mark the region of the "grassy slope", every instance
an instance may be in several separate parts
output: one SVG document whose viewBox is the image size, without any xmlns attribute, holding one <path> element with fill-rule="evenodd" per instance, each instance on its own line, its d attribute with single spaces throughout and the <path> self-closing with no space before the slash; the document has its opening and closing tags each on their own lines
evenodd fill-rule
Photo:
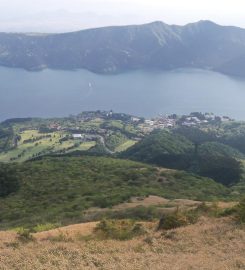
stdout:
<svg viewBox="0 0 245 270">
<path fill-rule="evenodd" d="M 28 162 L 10 166 L 16 166 L 18 176 L 22 185 L 18 192 L 0 200 L 0 212 L 1 221 L 0 228 L 12 227 L 23 225 L 34 225 L 39 223 L 52 222 L 66 222 L 71 223 L 83 220 L 83 212 L 90 207 L 96 206 L 101 207 L 109 207 L 125 201 L 133 196 L 156 195 L 162 196 L 168 198 L 186 198 L 200 200 L 225 199 L 229 198 L 229 189 L 222 186 L 209 179 L 200 177 L 183 172 L 172 171 L 155 168 L 151 166 L 131 161 L 107 158 L 91 157 L 63 157 L 59 158 L 44 158 L 40 160 Z"/>
<path fill-rule="evenodd" d="M 127 141 L 115 148 L 116 153 L 117 152 L 121 152 L 126 150 L 132 146 L 135 145 L 136 141 L 131 140 L 127 140 Z"/>
<path fill-rule="evenodd" d="M 125 241 L 112 240 L 108 241 L 88 240 L 96 225 L 95 223 L 79 224 L 47 232 L 39 233 L 34 235 L 36 241 L 25 244 L 18 241 L 14 232 L 0 232 L 0 247 L 1 251 L 0 258 L 0 269 L 12 269 L 41 270 L 45 269 L 54 270 L 58 269 L 63 270 L 72 269 L 76 270 L 99 269 L 116 269 L 121 270 L 126 269 L 130 270 L 135 269 L 152 269 L 157 270 L 168 269 L 175 270 L 179 269 L 184 270 L 196 269 L 201 270 L 205 270 L 209 269 L 216 270 L 224 269 L 237 270 L 245 269 L 245 258 L 244 254 L 245 248 L 245 230 L 237 226 L 229 219 L 202 218 L 197 224 L 172 230 L 168 232 L 156 231 L 157 223 L 142 223 L 149 233 L 133 239 Z"/>
</svg>

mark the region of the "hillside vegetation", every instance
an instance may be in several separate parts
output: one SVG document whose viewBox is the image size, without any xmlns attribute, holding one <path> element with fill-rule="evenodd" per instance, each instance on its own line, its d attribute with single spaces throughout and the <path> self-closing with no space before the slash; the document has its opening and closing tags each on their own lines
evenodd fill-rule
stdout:
<svg viewBox="0 0 245 270">
<path fill-rule="evenodd" d="M 188 199 L 205 201 L 226 200 L 236 200 L 241 198 L 245 191 L 244 166 L 244 150 L 238 146 L 243 144 L 245 137 L 244 122 L 235 122 L 228 118 L 215 117 L 211 114 L 204 115 L 199 113 L 193 113 L 188 116 L 172 116 L 147 120 L 125 114 L 102 111 L 92 111 L 65 118 L 41 119 L 11 119 L 0 123 L 0 163 L 0 184 L 0 227 L 5 228 L 19 226 L 34 226 L 38 224 L 53 223 L 68 223 L 99 219 L 104 214 L 100 209 L 112 208 L 138 198 L 145 200 L 148 195 L 169 199 Z M 108 216 L 132 216 L 148 218 L 156 214 L 155 209 L 145 209 L 141 208 L 123 213 L 109 213 Z M 186 127 L 182 125 L 187 121 L 195 121 L 198 115 L 203 121 L 193 127 Z M 224 119 L 229 122 L 222 122 L 221 119 Z M 167 129 L 169 123 L 173 126 Z"/>
<path fill-rule="evenodd" d="M 237 197 L 231 194 L 231 190 L 221 185 L 210 179 L 179 171 L 161 169 L 144 164 L 131 161 L 101 157 L 85 157 L 70 157 L 44 158 L 19 164 L 8 165 L 11 170 L 15 170 L 15 175 L 18 181 L 18 186 L 5 196 L 0 197 L 0 217 L 1 219 L 0 228 L 14 227 L 19 226 L 31 226 L 48 222 L 69 223 L 83 221 L 84 217 L 84 211 L 91 207 L 110 207 L 126 201 L 135 196 L 157 195 L 162 197 L 175 199 L 212 200 L 228 200 Z M 4 173 L 2 176 L 4 180 Z"/>
<path fill-rule="evenodd" d="M 240 182 L 243 178 L 243 166 L 241 161 L 243 160 L 244 156 L 239 150 L 219 142 L 220 138 L 216 137 L 214 131 L 209 132 L 194 128 L 178 128 L 171 131 L 155 131 L 144 139 L 121 154 L 121 157 L 157 165 L 169 168 L 190 171 L 200 175 L 209 177 L 227 186 L 233 185 Z"/>
</svg>

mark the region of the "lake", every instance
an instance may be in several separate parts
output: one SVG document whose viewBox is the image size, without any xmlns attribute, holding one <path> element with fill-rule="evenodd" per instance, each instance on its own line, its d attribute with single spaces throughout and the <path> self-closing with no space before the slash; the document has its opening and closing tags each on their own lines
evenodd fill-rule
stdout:
<svg viewBox="0 0 245 270">
<path fill-rule="evenodd" d="M 88 110 L 112 110 L 116 112 L 123 112 L 141 116 L 149 117 L 161 114 L 169 114 L 173 113 L 182 114 L 189 113 L 193 111 L 208 112 L 213 112 L 219 115 L 227 115 L 237 119 L 245 119 L 245 80 L 229 77 L 215 72 L 189 69 L 179 70 L 168 72 L 155 72 L 137 71 L 115 75 L 98 75 L 85 70 L 70 71 L 52 70 L 46 70 L 38 72 L 30 72 L 23 70 L 0 67 L 0 121 L 4 120 L 8 118 L 23 117 L 43 117 L 66 116 Z"/>
</svg>

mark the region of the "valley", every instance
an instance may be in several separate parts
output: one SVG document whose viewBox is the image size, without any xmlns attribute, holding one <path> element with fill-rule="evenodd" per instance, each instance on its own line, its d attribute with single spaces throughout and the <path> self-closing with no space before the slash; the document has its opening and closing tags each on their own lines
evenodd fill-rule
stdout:
<svg viewBox="0 0 245 270">
<path fill-rule="evenodd" d="M 0 139 L 0 270 L 240 270 L 245 270 L 245 27 L 242 1 L 206 1 L 94 0 L 53 1 L 1 0 L 0 5 Z"/>
</svg>

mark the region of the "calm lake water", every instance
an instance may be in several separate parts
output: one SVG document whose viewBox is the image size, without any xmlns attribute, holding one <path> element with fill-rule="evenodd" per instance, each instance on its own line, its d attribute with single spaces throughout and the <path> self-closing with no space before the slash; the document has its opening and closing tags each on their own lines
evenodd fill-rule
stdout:
<svg viewBox="0 0 245 270">
<path fill-rule="evenodd" d="M 116 75 L 99 75 L 84 70 L 72 71 L 46 70 L 39 72 L 30 72 L 19 69 L 12 69 L 0 67 L 0 120 L 16 117 L 42 117 L 65 116 L 78 113 L 85 110 L 113 110 L 117 112 L 123 112 L 146 117 L 154 116 L 160 113 L 166 114 L 175 113 L 180 114 L 189 113 L 193 111 L 208 112 L 213 112 L 220 115 L 228 115 L 237 119 L 245 119 L 245 80 L 228 77 L 214 72 L 199 70 L 178 70 L 170 72 L 152 72 L 138 71 Z"/>
</svg>

